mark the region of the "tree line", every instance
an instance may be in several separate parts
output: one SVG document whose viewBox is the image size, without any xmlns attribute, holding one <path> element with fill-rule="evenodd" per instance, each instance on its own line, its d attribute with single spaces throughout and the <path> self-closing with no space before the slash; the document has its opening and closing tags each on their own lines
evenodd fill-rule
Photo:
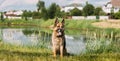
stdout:
<svg viewBox="0 0 120 61">
<path fill-rule="evenodd" d="M 39 0 L 37 4 L 36 3 L 37 9 L 38 10 L 33 12 L 25 10 L 23 13 L 22 17 L 27 20 L 30 16 L 31 17 L 34 19 L 38 18 L 36 19 L 43 18 L 44 20 L 51 19 L 52 19 L 56 17 L 60 17 L 73 16 L 89 16 L 93 15 L 97 16 L 102 15 L 107 15 L 102 9 L 101 7 L 97 7 L 95 8 L 91 3 L 90 5 L 87 1 L 86 4 L 83 8 L 83 10 L 79 10 L 78 8 L 73 8 L 75 9 L 70 10 L 70 12 L 66 12 L 62 11 L 61 10 L 60 6 L 55 3 L 52 3 L 47 9 L 45 6 L 45 2 L 40 0 Z M 116 18 L 120 17 L 120 14 L 118 13 L 116 14 L 112 14 L 113 19 L 114 18 Z"/>
<path fill-rule="evenodd" d="M 41 1 L 39 0 L 37 4 L 37 11 L 32 12 L 30 11 L 24 10 L 23 13 L 22 17 L 27 20 L 30 16 L 31 17 L 34 19 L 38 18 L 36 19 L 42 18 L 46 20 L 48 19 L 52 19 L 56 17 L 62 17 L 63 14 L 62 13 L 60 10 L 60 6 L 55 3 L 52 3 L 49 8 L 46 8 L 45 5 L 44 1 Z"/>
</svg>

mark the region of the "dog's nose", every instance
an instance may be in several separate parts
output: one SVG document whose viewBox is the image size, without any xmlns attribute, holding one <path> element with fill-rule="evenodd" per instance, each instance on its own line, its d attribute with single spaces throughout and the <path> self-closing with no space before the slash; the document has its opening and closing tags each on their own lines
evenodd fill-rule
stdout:
<svg viewBox="0 0 120 61">
<path fill-rule="evenodd" d="M 62 29 L 59 29 L 56 31 L 61 32 L 62 32 Z"/>
</svg>

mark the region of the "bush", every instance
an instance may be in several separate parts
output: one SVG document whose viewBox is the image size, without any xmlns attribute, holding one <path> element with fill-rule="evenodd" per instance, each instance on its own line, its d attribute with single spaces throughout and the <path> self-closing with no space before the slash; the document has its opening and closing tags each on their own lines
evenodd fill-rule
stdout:
<svg viewBox="0 0 120 61">
<path fill-rule="evenodd" d="M 82 11 L 77 8 L 74 8 L 74 9 L 70 11 L 72 16 L 81 16 L 82 15 Z"/>
<path fill-rule="evenodd" d="M 114 13 L 113 16 L 114 19 L 120 19 L 120 12 L 116 12 L 118 13 Z"/>
<path fill-rule="evenodd" d="M 87 5 L 83 8 L 84 16 L 89 16 L 94 14 L 94 10 L 95 10 L 94 6 L 91 4 L 85 4 Z"/>
<path fill-rule="evenodd" d="M 38 12 L 34 11 L 32 15 L 32 18 L 35 19 L 40 19 L 41 18 L 41 14 Z"/>
</svg>

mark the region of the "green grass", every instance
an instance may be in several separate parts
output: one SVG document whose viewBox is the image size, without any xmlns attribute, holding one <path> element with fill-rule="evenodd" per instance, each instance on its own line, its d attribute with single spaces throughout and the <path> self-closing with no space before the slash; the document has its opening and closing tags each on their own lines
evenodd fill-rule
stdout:
<svg viewBox="0 0 120 61">
<path fill-rule="evenodd" d="M 0 22 L 0 25 L 5 25 L 12 26 L 13 25 L 17 26 L 18 25 L 25 26 L 29 25 L 27 26 L 33 26 L 44 27 L 48 27 L 54 24 L 55 19 L 50 19 L 46 21 L 45 21 L 42 19 L 38 19 L 34 20 L 36 19 L 25 21 L 27 20 L 21 19 L 10 19 L 12 20 L 8 19 L 10 20 L 6 19 L 4 22 Z M 95 22 L 95 20 L 89 20 L 91 21 L 87 20 L 73 20 L 65 19 L 65 27 L 68 28 L 74 28 L 75 30 L 75 28 L 79 29 L 83 28 L 81 29 L 90 28 L 95 28 L 90 24 L 93 22 Z M 60 21 L 61 21 L 61 20 L 60 19 Z"/>
<path fill-rule="evenodd" d="M 62 58 L 61 59 L 58 55 L 56 58 L 53 57 L 51 53 L 52 53 L 51 49 L 43 48 L 39 48 L 39 47 L 37 48 L 33 46 L 33 47 L 18 46 L 13 45 L 15 46 L 9 44 L 5 44 L 1 42 L 0 43 L 0 61 L 116 61 L 120 60 L 120 54 L 118 53 L 109 53 L 95 54 L 87 54 L 73 55 L 65 56 Z"/>
<path fill-rule="evenodd" d="M 74 20 L 66 19 L 65 22 L 65 27 L 71 29 L 83 29 L 92 28 L 96 28 L 94 27 L 90 24 L 96 21 L 94 20 Z M 43 26 L 48 27 L 52 25 L 53 25 L 55 20 L 53 19 L 49 19 L 49 20 L 41 22 L 41 26 L 45 27 Z M 60 19 L 59 21 L 61 21 Z"/>
</svg>

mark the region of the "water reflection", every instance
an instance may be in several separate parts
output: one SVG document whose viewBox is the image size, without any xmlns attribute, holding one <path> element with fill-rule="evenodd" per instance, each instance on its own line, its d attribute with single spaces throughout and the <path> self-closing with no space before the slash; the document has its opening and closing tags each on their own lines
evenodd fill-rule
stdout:
<svg viewBox="0 0 120 61">
<path fill-rule="evenodd" d="M 28 46 L 33 46 L 42 47 L 40 46 L 47 48 L 51 48 L 51 30 L 50 32 L 47 28 L 47 31 L 42 29 L 25 28 L 1 28 L 0 31 L 0 39 L 5 43 L 14 44 L 12 45 Z M 66 45 L 68 53 L 76 54 L 80 54 L 85 52 L 87 51 L 91 53 L 91 51 L 94 52 L 100 52 L 100 53 L 104 51 L 110 51 L 112 50 L 110 49 L 115 50 L 108 46 L 113 45 L 112 43 L 111 45 L 112 41 L 109 41 L 112 39 L 105 39 L 102 37 L 103 38 L 98 38 L 94 37 L 96 36 L 96 34 L 89 32 L 85 32 L 85 34 L 80 34 L 80 33 L 75 35 L 66 33 L 65 38 L 66 36 Z M 115 48 L 117 47 L 112 47 Z M 70 33 L 72 33 L 71 31 Z M 106 49 L 108 50 L 105 50 Z"/>
<path fill-rule="evenodd" d="M 66 38 L 66 43 L 67 47 L 66 45 L 68 52 L 69 52 L 73 54 L 78 54 L 86 52 L 85 51 L 86 45 L 85 47 L 84 37 L 82 36 L 77 36 L 76 35 L 77 39 L 76 38 L 72 36 L 67 35 L 65 36 Z"/>
<path fill-rule="evenodd" d="M 5 43 L 9 43 L 14 45 L 29 46 L 35 46 L 40 45 L 40 44 L 51 48 L 51 33 L 45 32 L 41 30 L 37 29 L 39 30 L 31 29 L 26 29 L 18 28 L 20 29 L 12 28 L 6 28 L 4 29 L 0 29 L 1 30 L 1 34 L 3 42 Z M 66 46 L 69 53 L 76 54 L 83 52 L 84 52 L 85 48 L 85 43 L 82 36 L 77 36 L 69 35 L 65 35 L 66 39 L 66 45 L 68 46 Z"/>
<path fill-rule="evenodd" d="M 38 35 L 37 35 L 33 33 L 31 35 L 27 35 L 27 37 L 23 32 L 22 33 L 23 29 L 2 29 L 2 33 L 3 37 L 2 37 L 4 42 L 18 45 L 37 45 L 38 41 Z"/>
</svg>

